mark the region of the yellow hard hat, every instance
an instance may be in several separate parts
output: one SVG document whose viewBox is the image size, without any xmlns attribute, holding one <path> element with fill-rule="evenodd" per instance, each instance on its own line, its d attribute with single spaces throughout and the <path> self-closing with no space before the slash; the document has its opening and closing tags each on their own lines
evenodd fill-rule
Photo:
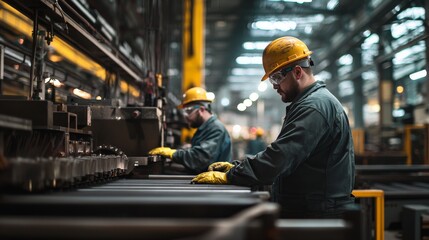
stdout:
<svg viewBox="0 0 429 240">
<path fill-rule="evenodd" d="M 255 134 L 257 135 L 255 136 L 263 136 L 264 134 L 264 130 L 260 127 L 259 126 L 256 130 Z"/>
<path fill-rule="evenodd" d="M 289 36 L 285 36 L 274 40 L 265 48 L 262 56 L 263 60 L 263 66 L 266 74 L 262 77 L 261 81 L 265 80 L 273 73 L 283 67 L 293 62 L 307 57 L 313 53 L 309 50 L 305 43 L 298 39 L 294 37 Z"/>
<path fill-rule="evenodd" d="M 188 89 L 183 95 L 182 104 L 178 106 L 180 107 L 178 108 L 183 108 L 184 105 L 194 102 L 213 102 L 207 97 L 207 93 L 206 90 L 200 87 L 195 87 Z"/>
</svg>

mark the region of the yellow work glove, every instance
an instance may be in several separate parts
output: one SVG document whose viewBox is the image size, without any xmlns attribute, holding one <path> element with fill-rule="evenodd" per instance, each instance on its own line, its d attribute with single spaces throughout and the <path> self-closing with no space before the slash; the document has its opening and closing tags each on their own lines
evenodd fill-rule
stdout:
<svg viewBox="0 0 429 240">
<path fill-rule="evenodd" d="M 216 171 L 225 172 L 225 173 L 229 171 L 230 169 L 234 167 L 234 165 L 228 162 L 216 162 L 209 165 L 208 170 L 209 171 Z"/>
<path fill-rule="evenodd" d="M 226 184 L 228 183 L 226 173 L 217 171 L 210 171 L 208 172 L 204 172 L 198 175 L 192 179 L 192 183 L 198 183 L 217 184 Z"/>
<path fill-rule="evenodd" d="M 149 153 L 151 155 L 159 155 L 172 159 L 173 154 L 176 152 L 176 149 L 172 149 L 168 147 L 160 147 L 150 150 Z"/>
</svg>

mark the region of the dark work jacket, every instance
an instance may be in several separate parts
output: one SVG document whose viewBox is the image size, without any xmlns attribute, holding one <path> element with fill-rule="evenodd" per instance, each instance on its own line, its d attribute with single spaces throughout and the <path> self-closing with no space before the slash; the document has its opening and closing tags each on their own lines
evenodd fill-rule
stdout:
<svg viewBox="0 0 429 240">
<path fill-rule="evenodd" d="M 214 162 L 225 161 L 230 162 L 232 158 L 232 146 L 230 136 L 222 123 L 214 116 L 212 116 L 197 129 L 191 141 L 192 148 L 186 149 L 178 149 L 173 155 L 173 161 L 182 164 L 191 173 L 196 174 L 207 171 L 208 166 Z"/>
<path fill-rule="evenodd" d="M 264 141 L 261 137 L 256 137 L 258 138 L 249 141 L 246 148 L 246 154 L 248 154 L 252 155 L 256 154 L 261 151 L 265 150 L 267 144 Z"/>
<path fill-rule="evenodd" d="M 340 102 L 326 89 L 326 85 L 321 82 L 316 82 L 304 90 L 286 109 L 286 114 L 281 131 L 276 140 L 269 145 L 266 150 L 246 159 L 240 164 L 230 170 L 227 175 L 229 183 L 239 185 L 268 185 L 273 183 L 273 200 L 281 204 L 283 212 L 291 212 L 295 215 L 308 216 L 312 214 L 317 215 L 333 211 L 345 204 L 353 202 L 350 196 L 354 185 L 354 174 L 355 170 L 353 141 L 347 117 Z"/>
</svg>

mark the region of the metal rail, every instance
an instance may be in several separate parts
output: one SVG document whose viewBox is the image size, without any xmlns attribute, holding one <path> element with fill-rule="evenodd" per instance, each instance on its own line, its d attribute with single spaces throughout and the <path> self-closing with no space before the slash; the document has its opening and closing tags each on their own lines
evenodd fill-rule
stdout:
<svg viewBox="0 0 429 240">
<path fill-rule="evenodd" d="M 367 189 L 365 190 L 353 190 L 352 194 L 357 198 L 375 198 L 376 214 L 375 221 L 376 219 L 375 232 L 375 239 L 378 240 L 384 240 L 384 192 L 383 190 L 371 189 Z"/>
</svg>

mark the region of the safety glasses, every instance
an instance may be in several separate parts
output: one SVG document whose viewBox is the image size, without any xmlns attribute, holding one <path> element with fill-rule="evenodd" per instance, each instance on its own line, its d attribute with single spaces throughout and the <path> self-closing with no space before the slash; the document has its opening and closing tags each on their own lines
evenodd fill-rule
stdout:
<svg viewBox="0 0 429 240">
<path fill-rule="evenodd" d="M 295 66 L 290 66 L 292 67 L 287 67 L 280 70 L 270 75 L 269 78 L 270 83 L 274 85 L 279 85 L 285 78 L 288 72 L 292 71 Z"/>
<path fill-rule="evenodd" d="M 269 76 L 269 81 L 270 79 L 271 84 L 275 85 L 279 85 L 285 78 L 288 72 L 292 71 L 296 66 L 300 66 L 302 68 L 308 68 L 314 65 L 314 64 L 311 58 L 309 58 L 300 61 L 296 63 L 296 65 L 288 67 L 283 68 L 278 71 L 274 73 Z"/>
<path fill-rule="evenodd" d="M 192 106 L 186 107 L 182 109 L 183 113 L 183 114 L 188 116 L 192 114 L 195 110 L 199 109 L 200 107 L 199 105 L 196 105 Z"/>
</svg>

